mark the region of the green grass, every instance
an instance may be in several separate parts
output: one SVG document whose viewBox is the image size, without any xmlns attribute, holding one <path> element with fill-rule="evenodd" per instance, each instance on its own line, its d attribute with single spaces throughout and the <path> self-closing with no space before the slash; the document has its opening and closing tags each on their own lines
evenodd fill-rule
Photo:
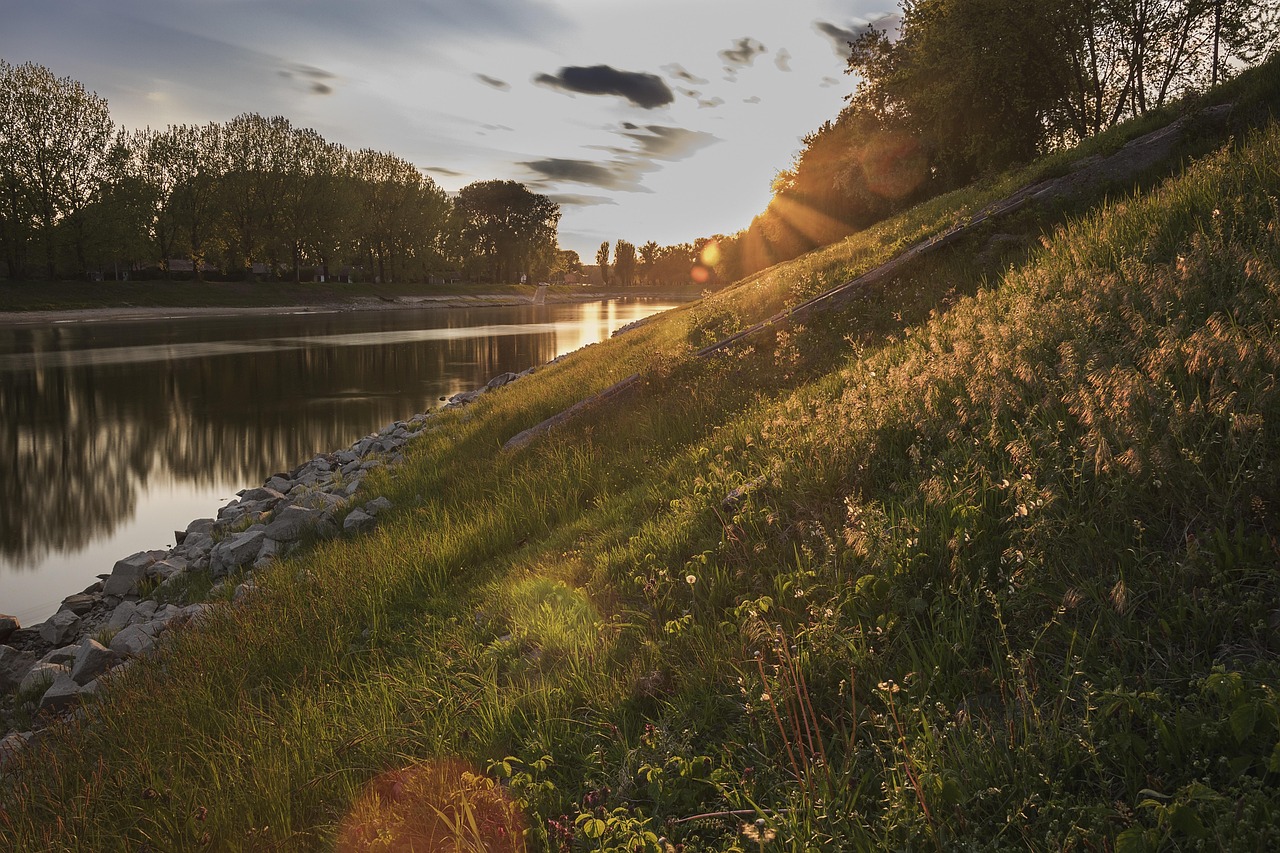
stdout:
<svg viewBox="0 0 1280 853">
<path fill-rule="evenodd" d="M 692 356 L 701 343 L 793 304 L 979 209 L 1018 177 L 952 194 L 585 351 L 436 420 L 400 470 L 374 475 L 396 507 L 369 537 L 328 541 L 259 575 L 256 595 L 169 639 L 164 655 L 135 665 L 78 723 L 57 725 L 0 794 L 0 841 L 18 850 L 382 850 L 448 836 L 462 849 L 523 849 L 508 842 L 523 829 L 530 849 L 659 850 L 659 836 L 688 850 L 1254 850 L 1280 847 L 1280 632 L 1275 615 L 1280 593 L 1280 330 L 1280 127 L 1233 142 L 1136 196 L 1020 217 L 1011 225 L 1039 243 L 996 256 L 983 253 L 983 234 L 923 259 L 839 313 L 761 335 L 707 361 Z M 640 386 L 511 454 L 499 449 L 510 436 L 636 371 Z"/>
</svg>

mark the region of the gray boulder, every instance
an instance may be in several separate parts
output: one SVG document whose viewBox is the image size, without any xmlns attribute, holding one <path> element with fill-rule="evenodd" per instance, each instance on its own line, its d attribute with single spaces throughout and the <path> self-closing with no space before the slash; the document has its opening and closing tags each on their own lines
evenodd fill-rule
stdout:
<svg viewBox="0 0 1280 853">
<path fill-rule="evenodd" d="M 26 692 L 34 689 L 41 684 L 50 684 L 60 676 L 65 675 L 69 677 L 70 669 L 67 665 L 51 663 L 35 663 L 22 679 L 18 688 L 19 692 Z"/>
<path fill-rule="evenodd" d="M 17 758 L 28 747 L 35 737 L 33 732 L 14 732 L 0 739 L 0 770 L 3 770 L 5 766 Z"/>
<path fill-rule="evenodd" d="M 11 692 L 18 688 L 24 677 L 36 662 L 36 657 L 31 653 L 18 650 L 6 645 L 0 645 L 0 692 Z"/>
<path fill-rule="evenodd" d="M 147 576 L 147 570 L 166 554 L 162 552 L 151 552 L 143 551 L 132 555 L 117 562 L 104 585 L 104 593 L 108 595 L 123 596 L 138 593 L 138 583 Z"/>
<path fill-rule="evenodd" d="M 51 650 L 41 657 L 38 663 L 52 663 L 70 666 L 75 656 L 78 646 L 76 645 L 69 645 Z"/>
<path fill-rule="evenodd" d="M 61 608 L 70 611 L 78 616 L 82 616 L 89 612 L 98 601 L 98 597 L 91 594 L 80 593 L 69 596 L 62 601 Z"/>
<path fill-rule="evenodd" d="M 119 654 L 91 638 L 85 638 L 77 649 L 71 666 L 70 677 L 79 685 L 84 685 L 92 681 L 119 661 Z"/>
<path fill-rule="evenodd" d="M 56 677 L 50 686 L 44 693 L 39 702 L 39 710 L 55 713 L 64 710 L 80 700 L 81 686 L 73 680 L 70 675 L 63 674 Z"/>
<path fill-rule="evenodd" d="M 310 531 L 319 523 L 321 515 L 319 510 L 296 505 L 288 505 L 277 510 L 273 519 L 264 530 L 266 538 L 280 542 L 291 542 L 297 540 Z"/>
<path fill-rule="evenodd" d="M 136 657 L 150 652 L 155 646 L 155 636 L 156 630 L 151 623 L 144 623 L 130 625 L 124 628 L 113 637 L 110 644 L 110 650 L 123 657 Z"/>
<path fill-rule="evenodd" d="M 363 508 L 365 512 L 371 515 L 376 516 L 382 512 L 393 508 L 393 503 L 384 496 L 380 496 L 365 504 Z"/>
<path fill-rule="evenodd" d="M 502 387 L 519 378 L 517 374 L 512 372 L 507 372 L 494 377 L 486 384 L 485 388 L 491 390 Z"/>
<path fill-rule="evenodd" d="M 210 555 L 210 568 L 214 576 L 223 576 L 236 569 L 252 562 L 256 557 L 265 539 L 265 528 L 258 526 L 216 544 Z"/>
<path fill-rule="evenodd" d="M 0 614 L 0 643 L 6 642 L 14 632 L 20 629 L 20 623 L 17 618 L 9 615 Z"/>
<path fill-rule="evenodd" d="M 343 528 L 346 533 L 353 535 L 363 534 L 372 530 L 376 527 L 377 522 L 375 518 L 359 509 L 356 509 L 347 515 L 343 523 Z"/>
<path fill-rule="evenodd" d="M 61 646 L 66 644 L 75 637 L 80 624 L 80 618 L 70 610 L 61 610 L 44 622 L 40 627 L 40 637 L 46 642 L 54 646 Z"/>
</svg>

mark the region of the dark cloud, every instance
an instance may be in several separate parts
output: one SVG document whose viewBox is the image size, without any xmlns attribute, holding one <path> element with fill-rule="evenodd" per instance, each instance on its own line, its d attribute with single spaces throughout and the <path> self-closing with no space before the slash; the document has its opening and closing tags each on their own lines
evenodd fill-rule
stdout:
<svg viewBox="0 0 1280 853">
<path fill-rule="evenodd" d="M 689 130 L 684 128 L 655 125 L 648 125 L 642 129 L 628 124 L 623 124 L 626 131 L 622 135 L 639 144 L 639 153 L 652 158 L 670 161 L 676 161 L 685 159 L 706 147 L 720 141 L 715 135 L 706 132 Z M 625 152 L 614 149 L 617 153 L 631 154 L 636 152 Z"/>
<path fill-rule="evenodd" d="M 509 83 L 503 80 L 481 73 L 475 73 L 475 78 L 489 87 L 502 91 L 509 91 L 511 87 Z"/>
<path fill-rule="evenodd" d="M 784 72 L 790 72 L 791 70 L 789 63 L 792 57 L 787 49 L 783 48 L 778 51 L 775 57 L 775 66 Z"/>
<path fill-rule="evenodd" d="M 709 81 L 693 74 L 685 69 L 678 63 L 673 63 L 662 66 L 661 70 L 668 74 L 672 78 L 694 85 L 703 85 L 709 82 Z"/>
<path fill-rule="evenodd" d="M 901 23 L 901 16 L 897 13 L 887 13 L 866 22 L 843 27 L 827 21 L 815 20 L 812 26 L 827 39 L 836 55 L 843 59 L 847 59 L 850 53 L 850 43 L 856 42 L 861 35 L 869 29 L 875 29 L 885 32 L 894 37 Z"/>
<path fill-rule="evenodd" d="M 850 53 L 850 43 L 857 41 L 861 34 L 861 30 L 841 27 L 829 22 L 818 20 L 813 23 L 814 28 L 828 39 L 835 53 L 842 58 L 847 58 Z"/>
<path fill-rule="evenodd" d="M 658 76 L 646 73 L 623 71 L 604 65 L 587 67 L 562 67 L 556 75 L 540 74 L 533 78 L 536 83 L 572 93 L 619 96 L 642 108 L 652 109 L 672 103 L 675 97 L 667 84 Z"/>
<path fill-rule="evenodd" d="M 563 206 L 579 206 L 583 207 L 611 205 L 616 207 L 617 201 L 606 197 L 599 196 L 572 194 L 553 194 L 548 196 L 553 201 Z"/>
<path fill-rule="evenodd" d="M 829 88 L 838 85 L 840 82 L 836 77 L 824 76 L 820 85 L 820 88 Z"/>
<path fill-rule="evenodd" d="M 303 64 L 291 64 L 277 72 L 280 76 L 294 83 L 298 84 L 305 90 L 313 94 L 324 96 L 334 93 L 334 88 L 328 81 L 337 80 L 337 75 L 319 68 Z"/>
<path fill-rule="evenodd" d="M 443 167 L 433 166 L 435 167 L 426 167 L 424 171 L 431 174 L 435 174 L 447 177 L 464 177 L 467 173 Z"/>
<path fill-rule="evenodd" d="M 743 103 L 752 104 L 757 104 L 761 103 L 762 99 L 758 96 L 754 96 L 747 98 L 743 99 Z"/>
<path fill-rule="evenodd" d="M 630 192 L 653 192 L 641 185 L 640 180 L 644 172 L 652 171 L 654 167 L 649 163 L 636 160 L 602 163 L 585 160 L 557 158 L 548 158 L 542 160 L 522 162 L 518 164 L 527 168 L 539 177 L 538 188 L 553 183 L 577 183 L 606 189 Z"/>
<path fill-rule="evenodd" d="M 611 155 L 612 159 L 601 161 L 553 158 L 520 163 L 535 175 L 535 187 L 541 189 L 558 183 L 577 183 L 609 190 L 632 192 L 653 192 L 642 185 L 643 176 L 660 168 L 658 162 L 675 162 L 692 156 L 700 150 L 719 141 L 718 137 L 710 133 L 660 125 L 639 126 L 625 121 L 619 133 L 633 144 L 631 148 L 603 146 L 597 149 Z M 597 201 L 592 204 L 602 204 L 607 202 Z"/>
<path fill-rule="evenodd" d="M 713 97 L 709 99 L 698 99 L 698 108 L 701 109 L 716 108 L 724 104 L 725 102 L 721 97 Z"/>
<path fill-rule="evenodd" d="M 767 48 L 760 42 L 750 37 L 744 37 L 736 40 L 733 48 L 721 50 L 718 55 L 729 67 L 743 67 L 752 65 L 756 57 L 761 54 L 767 52 Z"/>
</svg>

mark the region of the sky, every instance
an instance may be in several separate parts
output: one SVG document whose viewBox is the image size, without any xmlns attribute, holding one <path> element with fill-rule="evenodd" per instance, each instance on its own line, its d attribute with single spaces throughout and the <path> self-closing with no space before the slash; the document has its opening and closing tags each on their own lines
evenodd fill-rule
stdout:
<svg viewBox="0 0 1280 853">
<path fill-rule="evenodd" d="M 280 115 L 343 146 L 394 152 L 413 163 L 451 194 L 474 180 L 517 180 L 561 204 L 560 243 L 591 263 L 601 241 L 677 243 L 744 228 L 769 203 L 771 179 L 801 150 L 803 136 L 837 115 L 857 81 L 844 73 L 848 39 L 869 22 L 892 24 L 892 0 L 300 0 L 8 0 L 0 33 L 0 58 L 12 64 L 35 61 L 107 98 L 114 120 L 130 129 L 228 120 L 244 112 Z"/>
</svg>

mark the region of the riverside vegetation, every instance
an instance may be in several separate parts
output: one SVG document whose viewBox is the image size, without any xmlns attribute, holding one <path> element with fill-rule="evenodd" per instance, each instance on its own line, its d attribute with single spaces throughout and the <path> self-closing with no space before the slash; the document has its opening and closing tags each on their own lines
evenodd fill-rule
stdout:
<svg viewBox="0 0 1280 853">
<path fill-rule="evenodd" d="M 1235 104 L 1227 132 L 1192 124 L 1174 162 L 1153 165 L 1138 190 L 1020 210 L 868 287 L 851 306 L 758 334 L 707 360 L 694 351 L 871 268 L 1030 180 L 1116 146 L 1145 128 L 1120 125 L 1082 150 L 931 201 L 846 240 L 765 271 L 447 413 L 405 450 L 405 464 L 367 478 L 394 505 L 366 537 L 328 541 L 257 571 L 254 594 L 180 631 L 8 764 L 0 801 L 0 841 L 13 850 L 356 850 L 1273 849 L 1280 846 L 1280 546 L 1276 541 L 1280 490 L 1280 128 L 1264 119 L 1280 100 L 1280 69 L 1273 60 L 1214 94 Z M 635 372 L 637 385 L 513 452 L 499 449 L 510 437 Z"/>
</svg>

